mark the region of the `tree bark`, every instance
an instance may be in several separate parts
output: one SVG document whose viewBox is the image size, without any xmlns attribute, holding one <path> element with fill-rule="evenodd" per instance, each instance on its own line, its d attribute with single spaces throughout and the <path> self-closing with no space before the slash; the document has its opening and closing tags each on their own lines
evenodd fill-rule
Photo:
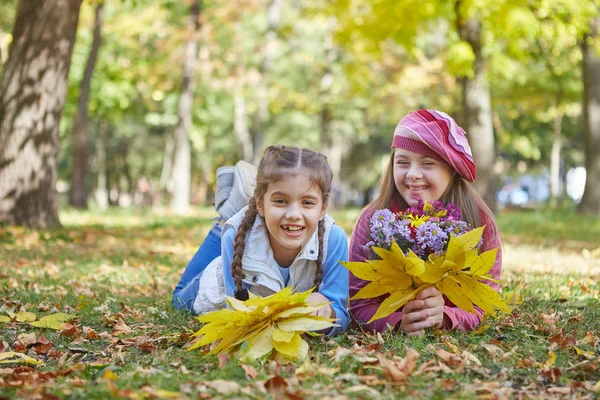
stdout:
<svg viewBox="0 0 600 400">
<path fill-rule="evenodd" d="M 561 197 L 561 180 L 560 165 L 561 157 L 562 137 L 561 130 L 563 114 L 560 108 L 559 102 L 557 102 L 556 116 L 553 129 L 554 133 L 551 151 L 550 174 L 550 185 L 551 201 L 554 207 L 557 204 L 557 200 Z"/>
<path fill-rule="evenodd" d="M 585 157 L 586 180 L 583 197 L 578 207 L 578 213 L 585 214 L 600 215 L 600 93 L 600 56 L 593 46 L 592 39 L 598 40 L 598 35 L 600 28 L 600 17 L 596 19 L 592 24 L 589 36 L 585 37 L 582 44 L 583 62 L 584 97 L 583 101 Z"/>
<path fill-rule="evenodd" d="M 234 134 L 238 142 L 242 155 L 242 159 L 249 162 L 253 162 L 254 152 L 254 145 L 248 128 L 246 110 L 245 100 L 243 92 L 243 86 L 241 69 L 238 65 L 234 85 Z"/>
<path fill-rule="evenodd" d="M 86 183 L 86 179 L 88 175 L 88 105 L 90 94 L 91 81 L 96 63 L 98 53 L 101 43 L 101 31 L 103 11 L 103 3 L 99 3 L 95 9 L 95 18 L 92 44 L 82 80 L 80 86 L 80 94 L 74 127 L 73 154 L 73 165 L 71 181 L 71 195 L 70 199 L 71 205 L 77 208 L 86 209 L 88 206 L 88 192 Z"/>
<path fill-rule="evenodd" d="M 265 45 L 263 49 L 263 55 L 260 68 L 261 73 L 257 88 L 258 106 L 258 112 L 254 119 L 253 134 L 253 163 L 257 165 L 262 155 L 264 135 L 264 131 L 269 122 L 270 117 L 268 92 L 269 86 L 269 74 L 275 53 L 277 42 L 277 30 L 280 24 L 281 18 L 281 8 L 284 0 L 269 0 L 269 4 L 267 10 L 267 18 L 268 24 L 265 36 Z"/>
<path fill-rule="evenodd" d="M 105 132 L 105 126 L 102 124 L 98 126 L 98 133 L 96 139 L 96 151 L 97 177 L 96 200 L 99 209 L 104 210 L 108 208 L 109 201 L 108 196 L 108 186 L 105 143 L 104 138 Z"/>
<path fill-rule="evenodd" d="M 477 170 L 477 178 L 474 184 L 476 189 L 486 202 L 490 208 L 494 209 L 496 204 L 495 199 L 495 175 L 493 171 L 495 156 L 494 134 L 492 121 L 491 98 L 489 84 L 487 77 L 487 70 L 486 61 L 482 53 L 482 34 L 480 21 L 472 18 L 463 22 L 458 11 L 460 0 L 457 4 L 457 26 L 460 38 L 470 45 L 475 55 L 474 70 L 473 78 L 466 77 L 460 80 L 463 92 L 462 111 L 462 118 L 469 140 Z"/>
<path fill-rule="evenodd" d="M 171 206 L 176 214 L 184 214 L 188 211 L 190 202 L 191 174 L 191 147 L 189 136 L 192 125 L 192 111 L 195 88 L 195 80 L 194 73 L 198 55 L 200 23 L 201 0 L 194 0 L 190 6 L 189 31 L 189 38 L 186 44 L 186 57 L 183 70 L 183 79 L 178 108 L 178 122 L 174 133 L 175 141 L 173 171 L 173 194 L 171 202 Z"/>
<path fill-rule="evenodd" d="M 60 225 L 56 196 L 58 137 L 59 124 L 63 109 L 67 87 L 67 81 L 78 22 L 81 0 L 49 0 L 43 1 L 19 0 L 9 57 L 0 79 L 0 222 L 40 228 Z"/>
</svg>

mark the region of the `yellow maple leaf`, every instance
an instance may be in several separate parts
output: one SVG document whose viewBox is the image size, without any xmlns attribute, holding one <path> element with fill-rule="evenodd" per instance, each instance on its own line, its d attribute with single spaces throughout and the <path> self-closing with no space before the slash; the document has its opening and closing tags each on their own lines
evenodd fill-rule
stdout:
<svg viewBox="0 0 600 400">
<path fill-rule="evenodd" d="M 227 301 L 231 308 L 219 310 L 197 317 L 198 322 L 207 323 L 193 335 L 202 337 L 188 348 L 191 350 L 211 343 L 215 344 L 210 351 L 214 354 L 230 353 L 239 350 L 243 360 L 253 360 L 271 353 L 277 355 L 292 359 L 302 360 L 308 355 L 308 344 L 302 339 L 301 334 L 313 331 L 320 331 L 334 326 L 334 319 L 314 316 L 310 314 L 326 304 L 314 305 L 306 301 L 312 290 L 300 293 L 295 293 L 288 287 L 270 296 L 262 298 L 251 294 L 249 300 L 243 301 L 228 297 Z"/>
<path fill-rule="evenodd" d="M 391 294 L 381 304 L 376 312 L 369 322 L 385 317 L 391 314 L 407 302 L 415 297 L 418 292 L 432 285 L 422 285 L 418 277 L 425 272 L 425 262 L 421 259 L 411 250 L 405 255 L 401 248 L 394 242 L 389 250 L 377 247 L 371 248 L 382 260 L 367 260 L 363 262 L 340 262 L 357 277 L 370 282 L 353 296 L 350 300 L 372 298 L 387 294 Z"/>
<path fill-rule="evenodd" d="M 432 283 L 433 278 L 439 277 L 443 271 L 443 277 L 435 283 L 437 289 L 458 307 L 471 313 L 475 313 L 475 304 L 488 314 L 494 314 L 497 308 L 505 312 L 510 312 L 499 293 L 489 286 L 481 281 L 486 280 L 493 280 L 488 274 L 496 261 L 497 248 L 480 254 L 474 248 L 481 239 L 484 227 L 479 227 L 460 236 L 450 238 L 447 252 L 439 257 L 431 257 L 426 264 L 426 270 L 437 270 L 437 276 L 433 271 L 420 278 Z"/>
</svg>

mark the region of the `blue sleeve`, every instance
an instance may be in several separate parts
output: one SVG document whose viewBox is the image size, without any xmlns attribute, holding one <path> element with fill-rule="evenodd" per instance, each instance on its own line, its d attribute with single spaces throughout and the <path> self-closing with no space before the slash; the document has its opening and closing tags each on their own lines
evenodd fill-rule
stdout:
<svg viewBox="0 0 600 400">
<path fill-rule="evenodd" d="M 334 327 L 327 335 L 332 336 L 342 333 L 347 329 L 349 320 L 349 313 L 347 308 L 348 302 L 348 270 L 339 263 L 339 261 L 348 261 L 348 245 L 346 233 L 341 227 L 334 225 L 330 231 L 328 240 L 327 255 L 326 259 L 323 264 L 323 274 L 322 281 L 319 292 L 331 301 L 336 314 L 337 322 L 338 326 Z"/>
<path fill-rule="evenodd" d="M 234 279 L 232 275 L 232 264 L 234 249 L 234 243 L 236 231 L 235 229 L 230 229 L 225 232 L 222 238 L 222 261 L 223 265 L 224 281 L 225 291 L 226 295 L 231 297 L 236 289 Z"/>
</svg>

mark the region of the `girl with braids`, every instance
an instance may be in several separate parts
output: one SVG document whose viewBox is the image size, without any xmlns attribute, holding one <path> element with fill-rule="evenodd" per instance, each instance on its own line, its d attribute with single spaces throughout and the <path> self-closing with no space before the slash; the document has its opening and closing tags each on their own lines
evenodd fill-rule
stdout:
<svg viewBox="0 0 600 400">
<path fill-rule="evenodd" d="M 176 308 L 185 308 L 197 314 L 201 314 L 225 307 L 224 295 L 243 300 L 248 299 L 248 291 L 260 296 L 267 296 L 289 286 L 298 291 L 305 291 L 315 286 L 315 292 L 310 294 L 308 300 L 314 304 L 328 303 L 315 313 L 321 316 L 335 318 L 338 325 L 328 333 L 332 335 L 345 331 L 349 317 L 347 309 L 348 289 L 348 271 L 338 262 L 347 260 L 348 252 L 346 234 L 326 212 L 332 186 L 332 171 L 324 155 L 307 149 L 284 146 L 270 146 L 265 151 L 258 168 L 254 193 L 247 206 L 226 221 L 223 228 L 220 256 L 215 258 L 214 244 L 208 248 L 203 245 L 194 258 L 213 259 L 207 266 L 199 267 L 191 261 L 184 273 L 184 277 L 196 274 L 194 278 L 182 279 L 174 293 L 173 304 Z"/>
<path fill-rule="evenodd" d="M 361 212 L 353 232 L 350 244 L 350 260 L 362 262 L 369 257 L 369 249 L 366 245 L 371 241 L 369 223 L 375 211 L 386 208 L 396 212 L 415 206 L 418 200 L 435 201 L 439 200 L 445 204 L 452 203 L 460 208 L 463 219 L 473 228 L 485 225 L 481 252 L 498 248 L 496 259 L 490 275 L 499 280 L 501 271 L 501 243 L 492 212 L 470 184 L 475 178 L 475 166 L 466 134 L 451 117 L 442 112 L 433 110 L 418 110 L 407 115 L 400 121 L 394 133 L 390 161 L 381 181 L 379 196 Z M 367 330 L 382 332 L 390 327 L 410 335 L 422 335 L 425 328 L 472 330 L 479 325 L 483 312 L 477 308 L 477 315 L 461 310 L 445 298 L 437 288 L 432 287 L 422 291 L 411 301 L 389 316 L 367 324 L 387 295 L 376 298 L 351 301 L 350 310 L 354 318 Z M 368 283 L 350 273 L 350 296 L 354 295 Z M 488 285 L 497 290 L 498 283 L 487 281 Z"/>
</svg>

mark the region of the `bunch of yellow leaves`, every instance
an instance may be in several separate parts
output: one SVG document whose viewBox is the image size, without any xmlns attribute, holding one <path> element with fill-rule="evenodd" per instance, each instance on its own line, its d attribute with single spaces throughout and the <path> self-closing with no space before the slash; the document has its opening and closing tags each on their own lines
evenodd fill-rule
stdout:
<svg viewBox="0 0 600 400">
<path fill-rule="evenodd" d="M 410 248 L 406 256 L 397 244 L 393 243 L 390 250 L 377 247 L 371 248 L 381 259 L 362 262 L 343 262 L 341 263 L 357 277 L 370 282 L 349 300 L 373 298 L 386 294 L 390 294 L 381 304 L 369 322 L 386 317 L 414 298 L 422 290 L 434 286 L 458 307 L 471 313 L 475 313 L 474 305 L 480 307 L 485 313 L 494 314 L 496 309 L 510 312 L 499 293 L 482 281 L 486 280 L 495 281 L 488 273 L 493 266 L 498 248 L 480 254 L 474 247 L 480 242 L 484 227 L 480 227 L 459 236 L 450 238 L 446 252 L 439 256 L 431 255 L 427 261 L 421 260 Z"/>
<path fill-rule="evenodd" d="M 334 326 L 334 319 L 310 315 L 325 304 L 312 305 L 306 301 L 312 290 L 300 293 L 292 293 L 288 287 L 272 295 L 264 298 L 256 296 L 250 293 L 250 298 L 244 302 L 228 296 L 227 301 L 231 308 L 216 311 L 197 317 L 197 320 L 206 324 L 193 335 L 202 337 L 188 349 L 191 350 L 211 343 L 215 343 L 211 350 L 213 354 L 229 353 L 239 349 L 243 360 L 253 360 L 268 354 L 274 351 L 280 355 L 291 359 L 302 360 L 308 355 L 308 344 L 300 337 L 305 332 L 325 330 Z"/>
</svg>

